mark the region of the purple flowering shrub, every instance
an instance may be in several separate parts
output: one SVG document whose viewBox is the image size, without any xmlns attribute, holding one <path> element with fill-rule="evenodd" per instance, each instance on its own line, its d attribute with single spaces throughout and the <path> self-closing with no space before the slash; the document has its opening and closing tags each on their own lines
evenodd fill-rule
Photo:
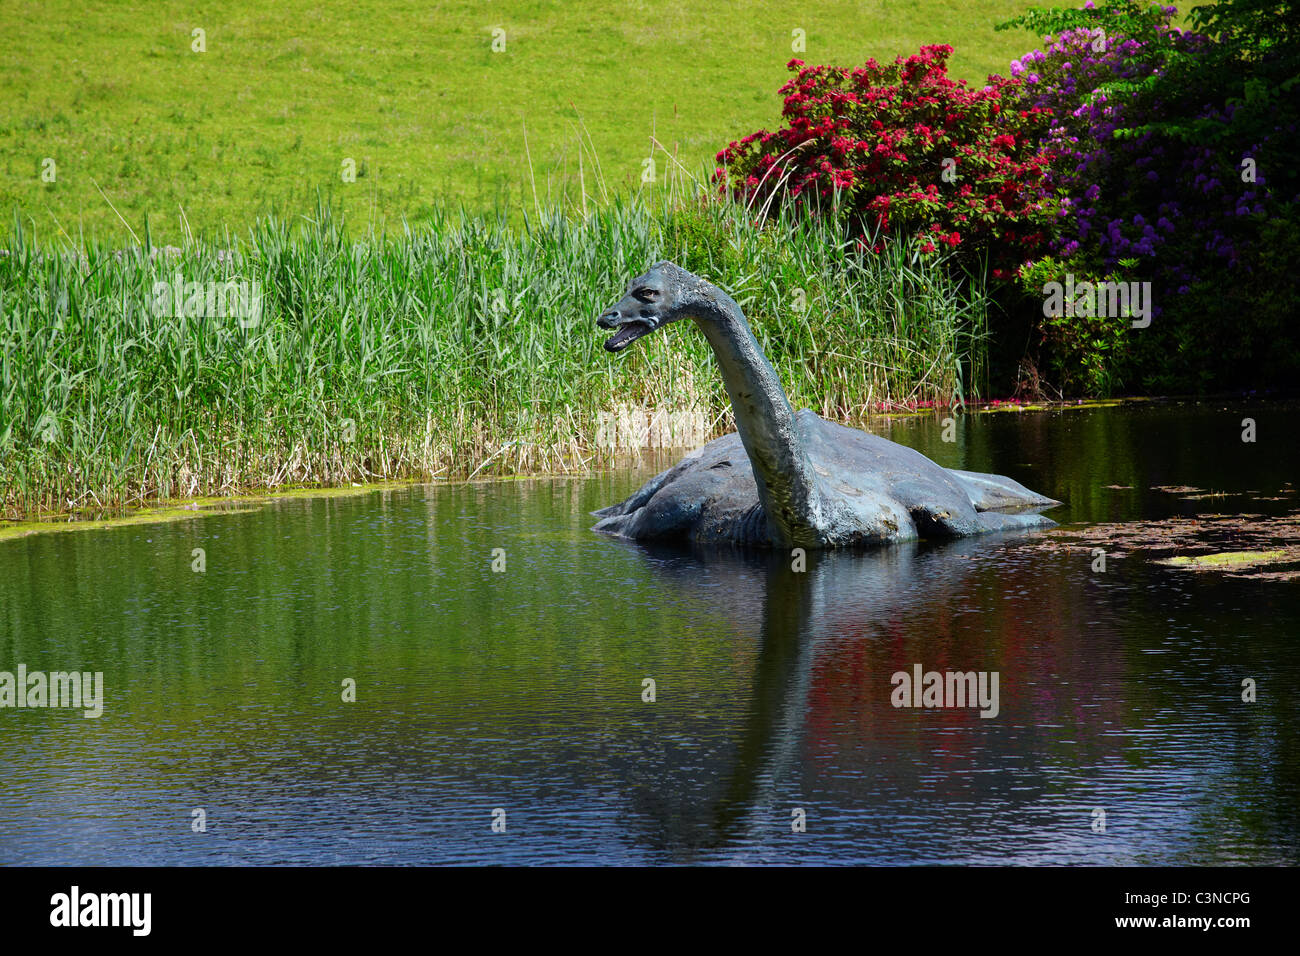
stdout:
<svg viewBox="0 0 1300 956">
<path fill-rule="evenodd" d="M 1122 350 L 1106 337 L 1106 358 L 1149 388 L 1203 387 L 1234 362 L 1248 365 L 1259 341 L 1226 315 L 1233 301 L 1247 299 L 1252 276 L 1261 265 L 1261 224 L 1267 219 L 1294 215 L 1296 196 L 1277 197 L 1269 189 L 1269 171 L 1251 162 L 1269 150 L 1268 132 L 1250 142 L 1232 127 L 1233 114 L 1241 106 L 1214 87 L 1157 82 L 1211 52 L 1215 40 L 1171 26 L 1175 7 L 1149 8 L 1139 38 L 1118 32 L 1133 4 L 1113 4 L 1125 10 L 1097 10 L 1087 3 L 1091 25 L 1070 28 L 1010 65 L 1011 77 L 1021 79 L 1030 102 L 1054 116 L 1041 147 L 1051 159 L 1044 188 L 1059 201 L 1058 224 L 1050 247 L 1055 265 L 1082 281 L 1110 276 L 1153 283 L 1152 326 L 1132 332 Z M 1050 317 L 1040 325 L 1043 341 L 1059 364 L 1063 340 L 1085 342 L 1082 352 L 1069 349 L 1071 361 L 1094 371 L 1099 357 L 1087 351 L 1087 331 Z M 1042 270 L 1030 262 L 1019 273 L 1027 293 L 1041 291 Z M 1169 131 L 1170 119 L 1183 122 L 1184 135 Z M 1294 129 L 1274 131 L 1294 139 Z M 1188 138 L 1185 129 L 1202 131 Z"/>
</svg>

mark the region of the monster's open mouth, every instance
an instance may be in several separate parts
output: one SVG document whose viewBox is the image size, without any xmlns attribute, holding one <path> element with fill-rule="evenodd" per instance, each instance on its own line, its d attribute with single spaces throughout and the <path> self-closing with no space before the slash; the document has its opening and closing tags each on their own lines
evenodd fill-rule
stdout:
<svg viewBox="0 0 1300 956">
<path fill-rule="evenodd" d="M 636 320 L 632 320 L 620 326 L 614 335 L 604 342 L 604 348 L 611 353 L 623 350 L 634 341 L 650 333 L 653 329 L 649 324 Z"/>
</svg>

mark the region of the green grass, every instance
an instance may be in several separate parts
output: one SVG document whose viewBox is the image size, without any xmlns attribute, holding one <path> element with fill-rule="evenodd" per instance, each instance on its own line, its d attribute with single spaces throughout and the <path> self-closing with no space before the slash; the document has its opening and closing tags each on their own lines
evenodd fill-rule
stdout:
<svg viewBox="0 0 1300 956">
<path fill-rule="evenodd" d="M 0 210 L 21 209 L 29 234 L 42 241 L 92 236 L 120 243 L 148 219 L 158 240 L 178 242 L 188 231 L 244 230 L 259 214 L 293 215 L 310 208 L 322 188 L 349 212 L 353 225 L 431 221 L 441 206 L 463 202 L 473 209 L 534 208 L 534 183 L 542 206 L 583 203 L 583 193 L 624 192 L 639 185 L 652 134 L 690 170 L 701 169 L 729 141 L 777 121 L 788 59 L 849 64 L 913 53 L 923 43 L 952 43 L 954 72 L 978 83 L 1035 44 L 1027 33 L 993 31 L 993 24 L 1027 8 L 1027 0 L 893 0 L 804 3 L 745 0 L 614 4 L 588 2 L 440 3 L 365 0 L 329 5 L 292 0 L 214 4 L 8 0 L 0 6 Z M 356 183 L 343 184 L 340 164 L 348 157 L 357 163 Z M 191 52 L 193 28 L 206 30 L 206 53 Z M 806 31 L 806 53 L 792 53 L 792 30 Z M 493 53 L 491 30 L 505 29 L 506 52 Z M 40 181 L 45 158 L 55 161 L 56 182 Z M 660 179 L 669 160 L 656 155 Z"/>
<path fill-rule="evenodd" d="M 164 499 L 246 493 L 292 485 L 510 473 L 582 471 L 618 452 L 602 430 L 602 415 L 671 414 L 673 422 L 699 422 L 673 443 L 694 444 L 729 427 L 729 405 L 705 339 L 687 323 L 643 341 L 618 358 L 604 353 L 594 319 L 650 261 L 668 257 L 722 285 L 741 303 L 794 403 L 848 421 L 888 404 L 972 397 L 980 381 L 987 305 L 978 282 L 960 281 L 942 261 L 919 262 L 896 242 L 880 255 L 859 255 L 821 219 L 781 220 L 759 229 L 731 202 L 684 204 L 674 212 L 616 200 L 583 219 L 554 213 L 517 230 L 503 218 L 440 215 L 401 234 L 352 239 L 327 207 L 297 226 L 264 219 L 241 241 L 190 240 L 174 256 L 96 243 L 61 251 L 35 247 L 17 222 L 0 263 L 0 514 L 12 519 L 44 512 L 103 511 Z M 153 287 L 180 273 L 184 282 L 240 278 L 262 284 L 263 314 L 247 329 L 233 318 L 170 318 L 154 310 Z"/>
</svg>

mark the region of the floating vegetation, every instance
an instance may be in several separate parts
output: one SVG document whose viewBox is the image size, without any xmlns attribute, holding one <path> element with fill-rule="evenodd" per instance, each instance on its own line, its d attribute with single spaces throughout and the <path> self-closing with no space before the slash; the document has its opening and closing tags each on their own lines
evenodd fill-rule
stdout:
<svg viewBox="0 0 1300 956">
<path fill-rule="evenodd" d="M 1179 516 L 1153 520 L 1109 523 L 1052 529 L 1026 546 L 1055 551 L 1090 551 L 1095 548 L 1103 548 L 1109 558 L 1125 557 L 1132 553 L 1150 554 L 1157 565 L 1196 572 L 1214 571 L 1230 576 L 1266 580 L 1300 580 L 1300 511 L 1279 517 L 1258 514 Z"/>
<path fill-rule="evenodd" d="M 1152 486 L 1151 490 L 1178 496 L 1178 500 L 1193 501 L 1215 498 L 1238 497 L 1248 497 L 1256 501 L 1280 501 L 1287 500 L 1285 496 L 1294 494 L 1294 490 L 1284 487 L 1282 496 L 1261 496 L 1258 491 L 1248 490 L 1243 492 L 1211 491 L 1184 485 L 1174 485 L 1172 486 Z M 1110 485 L 1104 487 L 1112 489 L 1122 489 L 1128 486 Z"/>
<path fill-rule="evenodd" d="M 1158 560 L 1158 564 L 1195 570 L 1234 568 L 1240 569 L 1257 567 L 1285 562 L 1300 561 L 1300 546 L 1266 551 L 1246 551 L 1224 552 L 1195 556 L 1180 555 Z"/>
</svg>

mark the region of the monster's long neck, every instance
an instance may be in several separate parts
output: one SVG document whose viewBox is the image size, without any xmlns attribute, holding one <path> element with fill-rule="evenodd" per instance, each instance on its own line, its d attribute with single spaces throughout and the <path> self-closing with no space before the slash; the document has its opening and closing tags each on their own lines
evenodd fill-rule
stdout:
<svg viewBox="0 0 1300 956">
<path fill-rule="evenodd" d="M 768 517 L 774 539 L 783 546 L 816 546 L 822 521 L 815 473 L 800 438 L 793 412 L 776 373 L 762 351 L 738 305 L 717 290 L 710 296 L 712 307 L 696 319 L 716 355 L 733 408 L 738 431 L 754 470 L 759 496 Z"/>
</svg>

